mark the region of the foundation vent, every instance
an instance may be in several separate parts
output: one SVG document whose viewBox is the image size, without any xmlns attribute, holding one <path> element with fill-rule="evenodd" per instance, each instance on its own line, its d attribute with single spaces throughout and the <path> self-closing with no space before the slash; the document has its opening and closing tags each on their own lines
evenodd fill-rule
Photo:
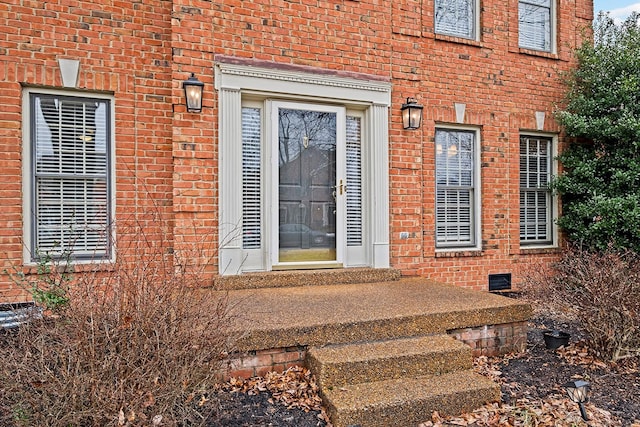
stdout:
<svg viewBox="0 0 640 427">
<path fill-rule="evenodd" d="M 503 291 L 511 289 L 511 273 L 503 273 L 499 274 L 489 274 L 489 291 Z"/>
</svg>

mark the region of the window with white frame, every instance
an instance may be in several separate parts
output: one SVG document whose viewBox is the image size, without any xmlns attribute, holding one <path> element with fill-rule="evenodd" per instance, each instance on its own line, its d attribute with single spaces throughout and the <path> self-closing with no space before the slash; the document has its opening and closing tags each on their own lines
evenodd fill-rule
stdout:
<svg viewBox="0 0 640 427">
<path fill-rule="evenodd" d="M 520 140 L 520 239 L 522 245 L 548 245 L 553 243 L 552 227 L 553 221 L 552 194 L 550 183 L 552 175 L 552 147 L 553 139 L 548 137 L 521 135 Z"/>
<path fill-rule="evenodd" d="M 555 0 L 520 0 L 518 12 L 519 16 L 519 46 L 523 48 L 548 52 L 553 52 L 554 48 L 554 17 L 555 13 L 554 8 Z"/>
<path fill-rule="evenodd" d="M 479 180 L 477 160 L 477 132 L 473 130 L 437 128 L 435 133 L 436 161 L 436 248 L 475 248 L 478 244 L 479 216 L 477 215 L 479 208 Z"/>
<path fill-rule="evenodd" d="M 25 234 L 31 261 L 35 261 L 44 253 L 56 258 L 63 255 L 75 260 L 92 260 L 107 259 L 111 257 L 111 175 L 110 171 L 112 158 L 111 99 L 107 97 L 69 95 L 52 92 L 38 93 L 26 90 L 25 102 L 30 124 L 25 131 L 25 153 L 28 188 L 25 207 L 28 227 Z"/>
<path fill-rule="evenodd" d="M 436 33 L 477 40 L 478 15 L 478 0 L 435 0 L 435 21 L 434 25 Z"/>
</svg>

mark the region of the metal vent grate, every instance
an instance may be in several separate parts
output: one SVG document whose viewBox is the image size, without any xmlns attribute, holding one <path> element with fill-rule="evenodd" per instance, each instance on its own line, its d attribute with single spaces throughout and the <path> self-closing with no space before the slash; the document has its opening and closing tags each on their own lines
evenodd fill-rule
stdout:
<svg viewBox="0 0 640 427">
<path fill-rule="evenodd" d="M 494 291 L 511 290 L 511 273 L 504 273 L 500 274 L 489 274 L 489 291 Z"/>
</svg>

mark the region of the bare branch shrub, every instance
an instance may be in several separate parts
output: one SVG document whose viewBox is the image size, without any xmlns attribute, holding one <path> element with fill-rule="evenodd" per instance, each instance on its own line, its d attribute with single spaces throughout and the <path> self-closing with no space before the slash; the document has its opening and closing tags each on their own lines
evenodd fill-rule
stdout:
<svg viewBox="0 0 640 427">
<path fill-rule="evenodd" d="M 589 346 L 600 359 L 614 361 L 640 355 L 640 255 L 631 251 L 610 249 L 600 252 L 592 252 L 576 246 L 568 248 L 558 262 L 544 268 L 536 268 L 535 272 L 529 272 L 523 284 L 523 290 L 538 300 L 556 307 L 572 310 L 580 321 L 589 337 Z"/>
<path fill-rule="evenodd" d="M 118 223 L 118 252 L 114 263 L 77 266 L 65 308 L 54 316 L 46 316 L 0 336 L 0 425 L 31 426 L 151 426 L 204 425 L 208 416 L 204 408 L 214 408 L 212 404 L 203 405 L 220 376 L 220 367 L 231 342 L 229 327 L 231 321 L 225 293 L 203 288 L 205 263 L 197 262 L 213 252 L 204 239 L 176 252 L 166 239 L 156 217 L 143 222 Z"/>
</svg>

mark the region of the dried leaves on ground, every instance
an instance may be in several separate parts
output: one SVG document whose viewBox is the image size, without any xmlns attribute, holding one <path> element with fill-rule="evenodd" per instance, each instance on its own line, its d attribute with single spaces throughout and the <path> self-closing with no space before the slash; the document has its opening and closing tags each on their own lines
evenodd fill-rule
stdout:
<svg viewBox="0 0 640 427">
<path fill-rule="evenodd" d="M 313 411 L 323 411 L 322 400 L 319 396 L 319 388 L 313 376 L 309 370 L 302 367 L 295 366 L 282 373 L 272 372 L 267 373 L 264 377 L 256 377 L 248 379 L 243 379 L 233 378 L 223 386 L 224 390 L 232 392 L 242 392 L 250 394 L 257 394 L 263 392 L 268 392 L 271 394 L 270 403 L 276 401 L 284 405 L 289 409 L 298 408 L 306 412 Z M 319 418 L 326 419 L 325 415 L 320 414 Z"/>
</svg>

